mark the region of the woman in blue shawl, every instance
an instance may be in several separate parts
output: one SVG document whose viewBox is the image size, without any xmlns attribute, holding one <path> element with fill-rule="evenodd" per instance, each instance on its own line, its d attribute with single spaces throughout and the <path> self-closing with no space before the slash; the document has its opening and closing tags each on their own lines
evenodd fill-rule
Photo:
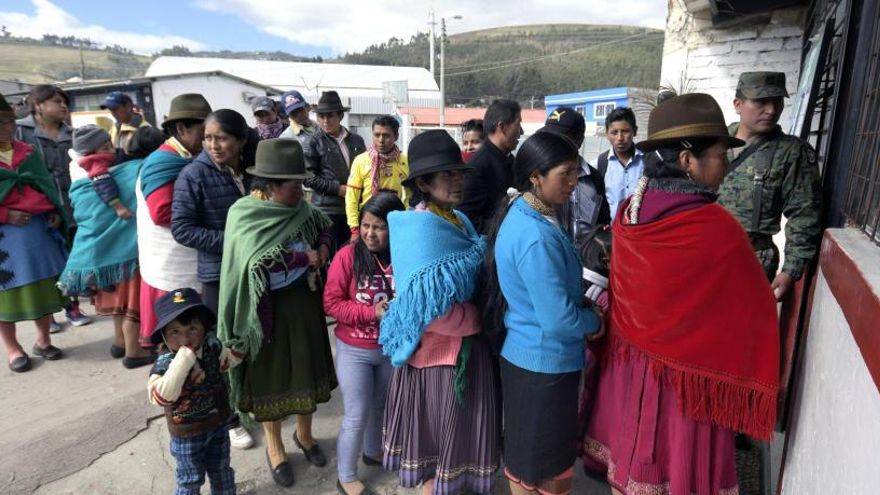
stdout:
<svg viewBox="0 0 880 495">
<path fill-rule="evenodd" d="M 91 180 L 84 178 L 74 182 L 70 190 L 70 197 L 74 210 L 74 218 L 78 226 L 69 258 L 58 284 L 68 296 L 94 294 L 96 313 L 113 317 L 115 337 L 109 351 L 113 358 L 122 358 L 123 366 L 130 369 L 149 364 L 155 360 L 155 355 L 139 345 L 140 317 L 140 276 L 138 263 L 137 226 L 135 218 L 122 219 L 100 199 Z M 127 161 L 110 168 L 112 178 L 119 188 L 120 200 L 131 212 L 136 212 L 135 185 L 139 169 L 145 158 L 165 141 L 162 132 L 152 127 L 142 127 L 135 132 L 125 153 Z"/>
<path fill-rule="evenodd" d="M 384 421 L 384 465 L 387 470 L 399 470 L 400 485 L 410 488 L 422 484 L 422 493 L 458 494 L 467 492 L 491 494 L 499 461 L 499 420 L 496 408 L 496 391 L 489 347 L 480 335 L 479 314 L 472 300 L 483 261 L 485 243 L 465 216 L 453 208 L 462 198 L 465 171 L 473 168 L 462 163 L 459 147 L 445 131 L 434 130 L 419 134 L 409 145 L 410 174 L 404 184 L 413 192 L 410 202 L 415 211 L 389 213 L 388 218 L 392 263 L 395 268 L 396 295 L 381 323 L 379 341 L 395 368 L 389 388 Z"/>
</svg>

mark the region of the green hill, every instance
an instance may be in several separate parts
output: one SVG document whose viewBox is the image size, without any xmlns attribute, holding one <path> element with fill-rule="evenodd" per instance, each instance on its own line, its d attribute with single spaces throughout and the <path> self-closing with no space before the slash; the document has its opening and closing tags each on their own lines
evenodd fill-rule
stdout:
<svg viewBox="0 0 880 495">
<path fill-rule="evenodd" d="M 664 34 L 662 30 L 624 26 L 556 24 L 497 28 L 464 33 L 449 36 L 446 48 L 446 90 L 449 103 L 474 105 L 496 97 L 513 98 L 524 102 L 550 94 L 620 86 L 656 88 L 659 84 Z M 429 52 L 428 34 L 420 33 L 406 42 L 394 37 L 384 44 L 371 46 L 362 53 L 347 54 L 341 58 L 341 62 L 386 65 L 428 66 Z M 439 63 L 436 68 L 439 75 Z"/>
<path fill-rule="evenodd" d="M 448 104 L 478 105 L 497 97 L 512 98 L 526 103 L 533 99 L 539 106 L 541 97 L 548 94 L 621 86 L 657 88 L 659 81 L 664 33 L 660 30 L 626 26 L 556 24 L 497 28 L 464 33 L 449 36 L 446 51 L 446 87 Z M 79 76 L 84 69 L 85 79 L 127 78 L 143 75 L 153 58 L 113 49 L 83 49 L 81 61 L 78 48 L 41 43 L 36 40 L 0 39 L 0 80 L 15 80 L 30 83 L 60 81 Z M 349 54 L 322 62 L 429 67 L 428 34 L 419 33 L 407 41 L 395 38 L 357 53 Z M 300 57 L 282 52 L 174 52 L 182 47 L 166 50 L 162 54 L 216 57 L 235 57 L 253 59 L 323 61 L 318 57 Z"/>
<path fill-rule="evenodd" d="M 13 80 L 35 84 L 61 81 L 80 76 L 83 69 L 86 79 L 101 79 L 134 77 L 143 75 L 151 61 L 150 57 L 131 54 L 124 54 L 106 50 L 83 49 L 81 65 L 80 50 L 76 48 L 30 42 L 0 40 L 0 80 Z"/>
</svg>

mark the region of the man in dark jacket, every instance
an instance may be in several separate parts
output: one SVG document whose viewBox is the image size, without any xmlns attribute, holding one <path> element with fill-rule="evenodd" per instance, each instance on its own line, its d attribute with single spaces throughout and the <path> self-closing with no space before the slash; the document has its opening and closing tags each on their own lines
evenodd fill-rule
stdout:
<svg viewBox="0 0 880 495">
<path fill-rule="evenodd" d="M 343 106 L 337 91 L 328 91 L 322 93 L 315 111 L 318 116 L 319 130 L 306 141 L 303 150 L 307 168 L 314 176 L 304 181 L 304 186 L 312 190 L 311 202 L 333 220 L 333 232 L 337 246 L 349 239 L 350 235 L 346 220 L 344 200 L 352 159 L 367 150 L 363 138 L 350 132 L 341 124 L 344 113 L 351 108 Z"/>
<path fill-rule="evenodd" d="M 590 165 L 583 157 L 579 155 L 580 167 L 577 183 L 568 203 L 561 207 L 557 216 L 563 229 L 575 243 L 579 250 L 590 231 L 596 226 L 610 223 L 610 210 L 605 193 L 604 178 L 600 171 Z M 571 107 L 558 107 L 549 116 L 540 131 L 554 133 L 567 137 L 580 150 L 584 140 L 585 118 Z"/>
<path fill-rule="evenodd" d="M 494 100 L 486 111 L 483 124 L 488 137 L 468 163 L 476 168 L 466 176 L 462 201 L 457 208 L 467 215 L 479 233 L 485 234 L 497 206 L 509 187 L 513 186 L 513 158 L 512 151 L 516 149 L 519 137 L 523 134 L 521 123 L 521 107 L 515 100 Z"/>
</svg>

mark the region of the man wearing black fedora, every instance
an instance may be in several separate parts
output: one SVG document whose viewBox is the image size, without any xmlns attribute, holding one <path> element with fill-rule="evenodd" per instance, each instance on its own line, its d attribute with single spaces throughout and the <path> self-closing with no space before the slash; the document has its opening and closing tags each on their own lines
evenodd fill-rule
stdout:
<svg viewBox="0 0 880 495">
<path fill-rule="evenodd" d="M 333 232 L 337 245 L 349 238 L 349 229 L 346 222 L 345 207 L 346 184 L 350 173 L 350 167 L 353 159 L 366 150 L 364 140 L 356 134 L 352 133 L 341 124 L 344 114 L 351 108 L 343 106 L 341 99 L 336 91 L 324 91 L 321 96 L 315 109 L 318 118 L 319 130 L 304 143 L 303 148 L 307 169 L 314 175 L 303 184 L 312 190 L 312 203 L 331 218 L 333 222 Z"/>
</svg>

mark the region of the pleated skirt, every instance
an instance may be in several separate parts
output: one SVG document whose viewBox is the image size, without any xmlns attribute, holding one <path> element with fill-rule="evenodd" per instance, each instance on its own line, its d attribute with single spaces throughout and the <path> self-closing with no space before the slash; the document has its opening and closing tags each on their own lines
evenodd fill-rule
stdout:
<svg viewBox="0 0 880 495">
<path fill-rule="evenodd" d="M 487 494 L 492 493 L 499 460 L 500 419 L 496 402 L 496 385 L 488 346 L 478 339 L 473 339 L 466 372 L 467 383 L 462 403 L 457 402 L 453 389 L 453 366 L 441 366 L 418 368 L 407 365 L 395 369 L 389 386 L 383 430 L 384 465 L 386 469 L 398 471 L 401 486 L 411 488 L 434 478 L 434 493 L 438 495 L 469 493 Z"/>
</svg>

